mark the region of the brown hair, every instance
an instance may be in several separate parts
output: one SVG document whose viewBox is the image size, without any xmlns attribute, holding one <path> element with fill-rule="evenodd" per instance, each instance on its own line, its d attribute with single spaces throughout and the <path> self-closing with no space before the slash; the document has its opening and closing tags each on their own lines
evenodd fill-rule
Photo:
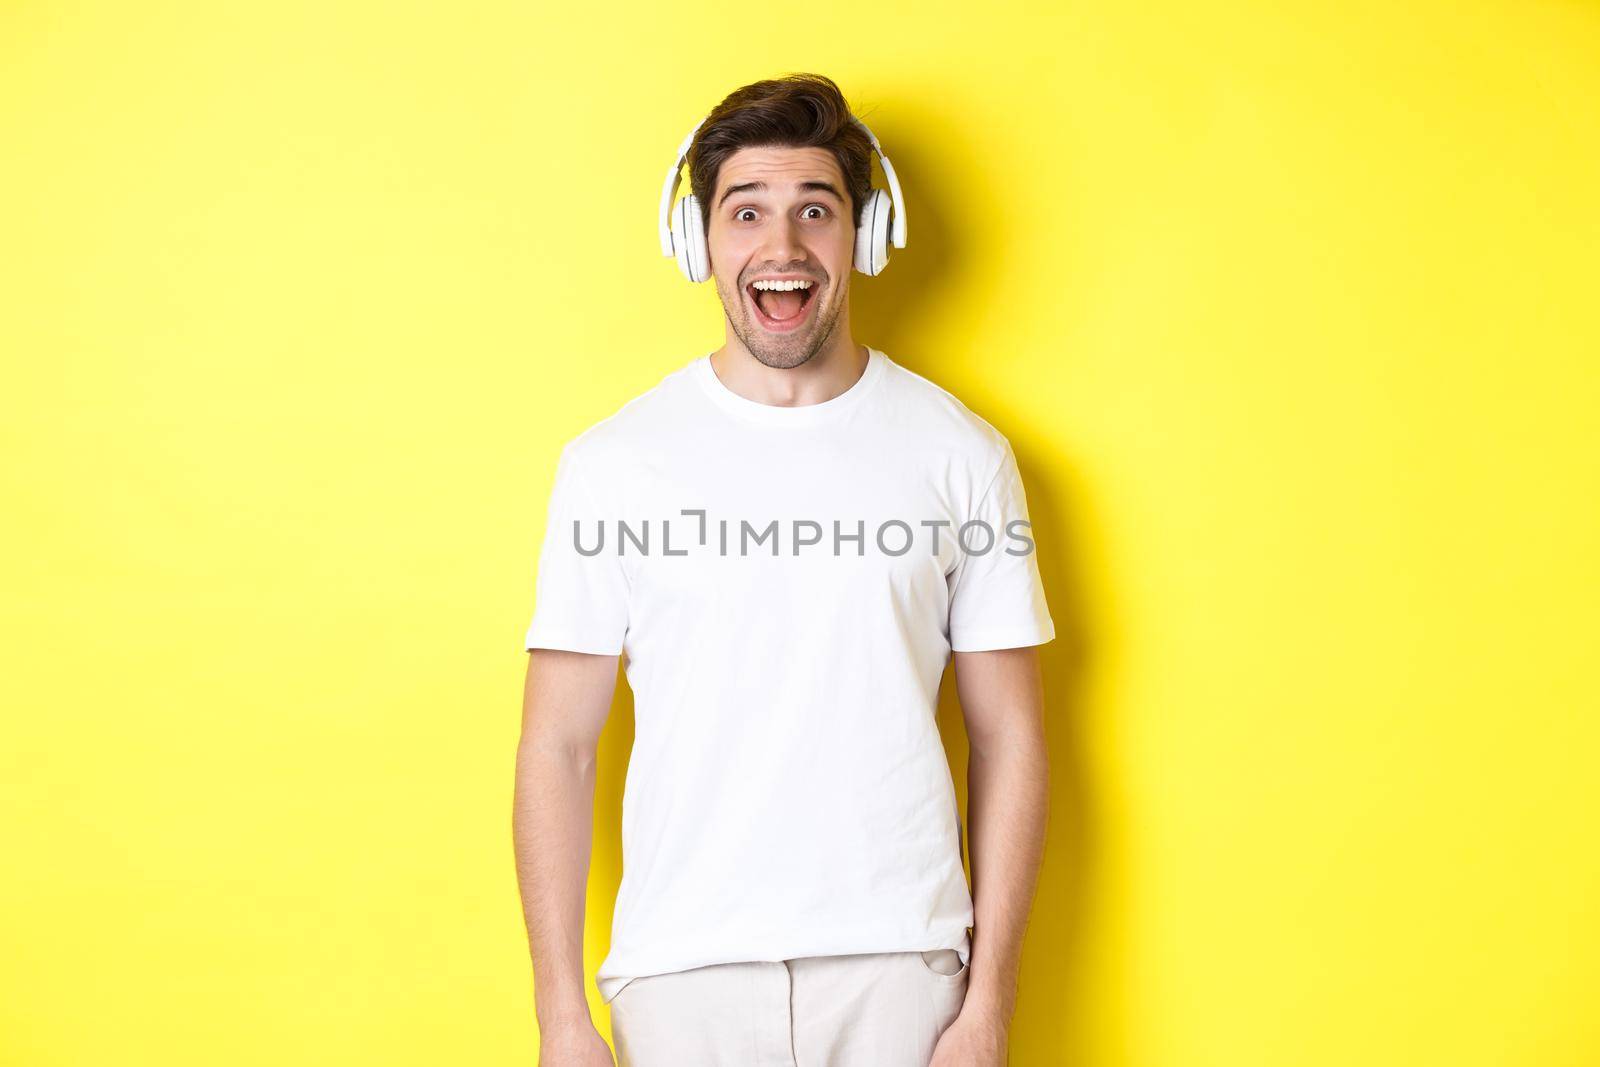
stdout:
<svg viewBox="0 0 1600 1067">
<path fill-rule="evenodd" d="M 753 146 L 820 147 L 832 152 L 843 174 L 851 204 L 851 221 L 854 226 L 871 188 L 871 140 L 852 119 L 850 109 L 838 85 L 824 75 L 797 73 L 780 78 L 757 81 L 732 92 L 715 107 L 699 129 L 687 157 L 691 189 L 701 207 L 703 225 L 708 226 L 721 163 L 740 149 Z"/>
</svg>

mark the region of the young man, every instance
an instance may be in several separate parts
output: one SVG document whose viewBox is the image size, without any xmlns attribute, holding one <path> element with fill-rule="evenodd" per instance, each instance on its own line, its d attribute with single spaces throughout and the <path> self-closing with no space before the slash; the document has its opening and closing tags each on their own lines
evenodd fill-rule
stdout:
<svg viewBox="0 0 1600 1067">
<path fill-rule="evenodd" d="M 544 1067 L 610 1065 L 612 1056 L 590 1020 L 583 985 L 583 928 L 597 746 L 623 652 L 637 718 L 623 801 L 623 873 L 608 955 L 596 975 L 623 1067 L 1002 1067 L 1022 945 L 1042 848 L 1048 787 L 1037 646 L 1053 638 L 1015 459 L 1007 439 L 941 388 L 853 339 L 848 308 L 851 266 L 876 274 L 883 261 L 857 251 L 857 225 L 880 227 L 886 197 L 870 187 L 871 140 L 830 79 L 800 75 L 752 84 L 729 95 L 698 129 L 687 159 L 709 265 L 726 314 L 724 345 L 678 369 L 569 442 L 560 455 L 536 584 L 514 820 Z M 969 739 L 973 893 L 963 873 L 960 814 L 934 715 L 940 679 L 951 657 Z"/>
</svg>

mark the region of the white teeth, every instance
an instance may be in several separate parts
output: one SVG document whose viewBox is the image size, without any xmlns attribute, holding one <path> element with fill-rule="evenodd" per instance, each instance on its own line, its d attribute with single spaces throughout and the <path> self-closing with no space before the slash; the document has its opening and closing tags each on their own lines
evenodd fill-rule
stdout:
<svg viewBox="0 0 1600 1067">
<path fill-rule="evenodd" d="M 758 280 L 752 283 L 752 287 L 758 290 L 779 291 L 787 291 L 799 289 L 810 289 L 813 283 L 808 280 Z"/>
</svg>

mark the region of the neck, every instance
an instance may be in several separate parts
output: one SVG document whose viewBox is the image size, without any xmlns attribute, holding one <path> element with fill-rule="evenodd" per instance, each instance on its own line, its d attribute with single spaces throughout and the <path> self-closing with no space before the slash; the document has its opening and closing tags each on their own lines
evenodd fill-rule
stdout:
<svg viewBox="0 0 1600 1067">
<path fill-rule="evenodd" d="M 805 362 L 792 368 L 775 368 L 762 363 L 734 336 L 730 336 L 722 347 L 711 354 L 711 364 L 718 377 L 730 390 L 755 402 L 784 407 L 792 407 L 820 403 L 842 394 L 858 381 L 864 372 L 869 358 L 867 347 L 854 342 L 847 331 L 843 331 Z"/>
</svg>

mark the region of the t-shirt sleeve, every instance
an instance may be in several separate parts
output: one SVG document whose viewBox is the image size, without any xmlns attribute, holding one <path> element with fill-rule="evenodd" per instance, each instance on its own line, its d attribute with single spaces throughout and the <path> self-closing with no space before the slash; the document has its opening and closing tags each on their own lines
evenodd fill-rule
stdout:
<svg viewBox="0 0 1600 1067">
<path fill-rule="evenodd" d="M 949 630 L 951 651 L 978 651 L 1044 644 L 1056 635 L 1037 564 L 1037 549 L 1029 519 L 1023 486 L 1011 446 L 1007 441 L 998 470 L 981 497 L 964 533 L 957 531 L 958 561 L 950 573 Z"/>
<path fill-rule="evenodd" d="M 545 535 L 537 565 L 534 612 L 525 635 L 526 649 L 538 647 L 598 654 L 620 654 L 628 620 L 628 582 L 614 545 L 601 540 L 602 529 L 615 523 L 596 506 L 592 488 L 585 480 L 583 470 L 569 443 L 561 452 L 549 501 Z"/>
</svg>

